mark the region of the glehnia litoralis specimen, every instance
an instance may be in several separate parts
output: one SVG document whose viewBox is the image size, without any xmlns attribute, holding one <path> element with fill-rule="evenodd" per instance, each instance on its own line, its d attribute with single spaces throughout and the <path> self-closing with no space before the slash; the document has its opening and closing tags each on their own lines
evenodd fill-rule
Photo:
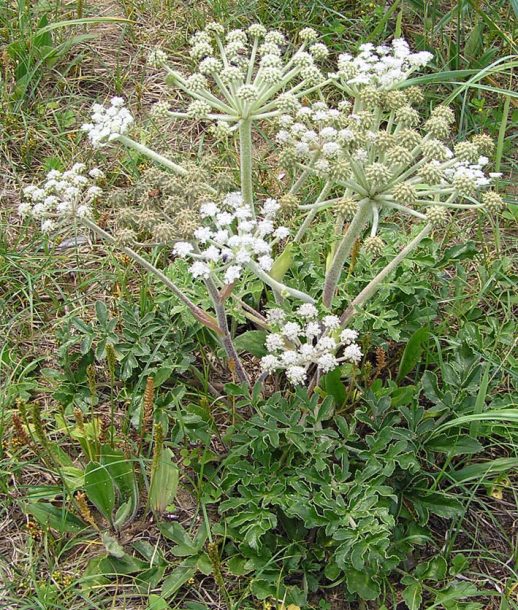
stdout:
<svg viewBox="0 0 518 610">
<path fill-rule="evenodd" d="M 184 112 L 171 109 L 167 102 L 159 102 L 152 111 L 157 117 L 208 121 L 215 137 L 238 137 L 240 160 L 240 186 L 225 189 L 195 168 L 180 165 L 129 137 L 134 119 L 121 98 L 113 98 L 109 107 L 94 105 L 91 121 L 82 127 L 94 148 L 120 143 L 146 156 L 162 168 L 148 170 L 147 179 L 157 185 L 158 196 L 134 209 L 128 204 L 118 207 L 118 229 L 111 235 L 95 223 L 93 207 L 101 191 L 93 182 L 102 178 L 102 171 L 77 164 L 68 172 L 50 172 L 42 187 L 28 186 L 19 212 L 40 220 L 43 232 L 60 232 L 77 222 L 118 247 L 159 278 L 187 305 L 197 320 L 218 334 L 239 380 L 249 384 L 249 377 L 240 360 L 228 324 L 225 303 L 236 285 L 256 276 L 268 287 L 277 305 L 259 313 L 246 304 L 244 314 L 257 325 L 269 331 L 262 366 L 264 376 L 282 370 L 292 385 L 309 383 L 346 361 L 358 364 L 362 357 L 355 331 L 346 328 L 356 309 L 372 296 L 386 276 L 438 225 L 445 223 L 454 209 L 498 209 L 503 205 L 501 197 L 489 187 L 496 174 L 484 172 L 494 145 L 489 137 L 481 133 L 450 148 L 447 143 L 455 120 L 453 111 L 443 104 L 424 114 L 422 90 L 404 85 L 409 76 L 433 59 L 429 52 L 412 53 L 404 40 L 398 39 L 387 45 L 361 44 L 359 55 L 340 54 L 335 72 L 325 75 L 318 65 L 329 53 L 310 27 L 300 31 L 300 46 L 293 51 L 282 33 L 254 24 L 246 30 L 227 31 L 213 22 L 192 37 L 190 53 L 198 68 L 187 75 L 169 67 L 166 53 L 157 48 L 148 55 L 151 66 L 164 71 L 168 83 L 182 90 L 190 100 Z M 333 312 L 333 301 L 341 273 L 359 239 L 365 252 L 378 257 L 385 247 L 379 230 L 382 219 L 397 213 L 422 222 L 422 228 L 351 302 L 345 311 Z M 291 244 L 309 238 L 308 228 L 319 219 L 319 212 L 332 207 L 336 216 L 323 285 L 311 294 L 282 280 L 289 274 Z M 254 124 L 268 121 L 274 128 L 282 162 L 292 176 L 292 187 L 278 199 L 256 196 L 252 156 Z M 193 280 L 203 282 L 213 303 L 214 314 L 202 310 L 167 277 L 137 252 L 148 243 L 170 245 L 175 256 L 187 259 Z M 318 196 L 309 202 L 299 199 L 306 181 L 316 176 L 322 185 Z M 334 87 L 343 95 L 335 108 L 322 101 L 322 90 Z M 280 220 L 299 211 L 302 221 L 293 229 Z M 314 94 L 320 94 L 316 102 L 302 103 Z"/>
</svg>

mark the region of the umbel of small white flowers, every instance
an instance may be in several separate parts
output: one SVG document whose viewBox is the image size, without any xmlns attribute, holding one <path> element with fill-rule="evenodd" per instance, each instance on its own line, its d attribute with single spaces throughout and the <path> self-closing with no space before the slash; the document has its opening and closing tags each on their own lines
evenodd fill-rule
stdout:
<svg viewBox="0 0 518 610">
<path fill-rule="evenodd" d="M 299 307 L 289 319 L 285 312 L 278 308 L 270 310 L 267 315 L 268 326 L 276 331 L 267 335 L 266 347 L 269 354 L 261 358 L 261 367 L 264 373 L 269 374 L 279 371 L 284 371 L 289 382 L 293 385 L 306 384 L 309 368 L 314 367 L 323 374 L 330 372 L 344 362 L 359 363 L 362 357 L 362 352 L 356 341 L 358 335 L 357 331 L 347 328 L 340 330 L 341 322 L 337 316 L 327 315 L 320 319 L 317 308 L 313 304 L 305 303 Z M 340 357 L 335 356 L 338 350 L 343 350 Z"/>
<path fill-rule="evenodd" d="M 197 70 L 187 76 L 169 67 L 166 53 L 159 49 L 152 50 L 148 58 L 150 65 L 166 69 L 171 83 L 179 87 L 193 100 L 185 112 L 170 112 L 168 103 L 160 102 L 155 109 L 157 113 L 166 116 L 218 120 L 216 131 L 227 134 L 239 120 L 269 118 L 281 110 L 290 110 L 300 97 L 321 86 L 327 80 L 316 64 L 328 55 L 328 48 L 317 40 L 318 34 L 310 28 L 303 29 L 299 34 L 301 44 L 294 53 L 285 53 L 287 42 L 284 34 L 275 30 L 268 30 L 260 24 L 254 24 L 245 30 L 236 29 L 226 32 L 222 24 L 210 23 L 190 39 L 190 55 L 197 64 Z"/>
<path fill-rule="evenodd" d="M 291 190 L 292 194 L 299 190 L 309 175 L 316 174 L 324 180 L 324 186 L 316 202 L 298 206 L 307 215 L 294 240 L 300 241 L 318 212 L 332 207 L 336 213 L 336 244 L 332 250 L 324 289 L 323 302 L 326 307 L 330 306 L 342 269 L 354 243 L 361 235 L 366 224 L 370 224 L 370 235 L 364 240 L 364 250 L 373 254 L 381 254 L 384 242 L 377 236 L 380 220 L 389 213 L 397 212 L 427 221 L 432 227 L 448 220 L 448 209 L 495 209 L 504 205 L 498 193 L 486 190 L 501 173 L 485 172 L 494 143 L 486 134 L 476 134 L 470 141 L 457 143 L 452 149 L 444 141 L 451 136 L 455 116 L 452 110 L 444 105 L 437 106 L 426 120 L 414 106 L 423 102 L 423 95 L 417 87 L 398 89 L 415 69 L 426 64 L 432 56 L 426 52 L 411 54 L 404 40 L 396 40 L 389 46 L 363 45 L 358 56 L 342 55 L 334 79 L 350 97 L 331 109 L 325 102 L 316 102 L 308 106 L 299 105 L 293 112 L 279 115 L 277 141 L 283 148 L 281 158 L 293 171 L 294 184 Z M 343 235 L 344 224 L 349 221 L 348 231 Z"/>
<path fill-rule="evenodd" d="M 182 258 L 189 258 L 193 260 L 189 270 L 194 278 L 217 278 L 220 284 L 231 285 L 241 278 L 246 268 L 262 280 L 285 296 L 289 295 L 309 302 L 313 299 L 301 291 L 283 285 L 269 275 L 273 264 L 272 249 L 278 242 L 287 238 L 291 232 L 284 226 L 275 226 L 274 222 L 281 205 L 273 198 L 266 199 L 260 208 L 261 218 L 254 218 L 251 206 L 245 203 L 241 193 L 235 192 L 226 195 L 220 204 L 210 201 L 201 205 L 200 214 L 204 223 L 194 231 L 194 242 L 176 242 L 172 252 Z"/>
<path fill-rule="evenodd" d="M 92 213 L 92 204 L 102 193 L 102 189 L 94 183 L 103 178 L 104 174 L 99 168 L 93 168 L 86 174 L 86 164 L 76 162 L 70 170 L 63 172 L 56 170 L 49 171 L 41 187 L 34 185 L 30 185 L 23 189 L 23 200 L 18 209 L 20 216 L 29 216 L 41 222 L 41 230 L 45 233 L 50 233 L 70 224 L 74 220 L 90 217 Z"/>
</svg>

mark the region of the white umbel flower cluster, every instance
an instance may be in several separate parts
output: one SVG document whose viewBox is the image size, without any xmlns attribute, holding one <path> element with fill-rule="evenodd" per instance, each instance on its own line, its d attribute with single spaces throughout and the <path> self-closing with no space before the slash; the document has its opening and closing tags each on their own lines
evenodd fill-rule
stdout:
<svg viewBox="0 0 518 610">
<path fill-rule="evenodd" d="M 70 170 L 63 172 L 52 170 L 47 174 L 46 179 L 41 186 L 29 185 L 22 190 L 24 199 L 18 208 L 19 214 L 24 217 L 28 216 L 41 222 L 41 230 L 46 233 L 52 232 L 65 223 L 69 224 L 71 220 L 90 217 L 92 212 L 92 204 L 102 193 L 102 189 L 94 183 L 103 178 L 104 174 L 99 168 L 93 168 L 87 173 L 86 165 L 82 163 L 76 163 Z"/>
<path fill-rule="evenodd" d="M 380 89 L 388 90 L 396 87 L 404 81 L 417 69 L 426 65 L 433 59 L 433 55 L 426 51 L 414 53 L 411 52 L 408 44 L 404 39 L 400 38 L 392 41 L 391 45 L 382 45 L 376 46 L 371 43 L 361 44 L 359 53 L 354 57 L 347 53 L 341 54 L 338 59 L 338 71 L 331 76 L 339 81 L 345 90 L 352 94 L 362 86 L 368 85 Z"/>
<path fill-rule="evenodd" d="M 133 117 L 128 109 L 126 108 L 124 99 L 119 97 L 112 97 L 109 107 L 105 107 L 99 104 L 94 104 L 92 108 L 91 122 L 83 125 L 81 129 L 86 132 L 93 146 L 98 148 L 115 139 L 126 132 L 134 121 Z"/>
<path fill-rule="evenodd" d="M 445 141 L 450 135 L 454 118 L 453 111 L 445 106 L 437 106 L 426 120 L 413 106 L 413 102 L 420 99 L 420 91 L 414 88 L 405 91 L 389 91 L 381 93 L 365 87 L 352 101 L 344 100 L 335 109 L 321 101 L 278 116 L 279 130 L 275 139 L 282 148 L 281 156 L 295 172 L 303 171 L 321 176 L 340 189 L 344 196 L 302 207 L 306 210 L 318 211 L 335 205 L 339 213 L 353 211 L 360 200 L 367 199 L 372 209 L 373 231 L 371 237 L 376 235 L 378 221 L 382 215 L 396 211 L 425 219 L 430 207 L 458 208 L 460 200 L 469 199 L 466 205 L 483 207 L 474 199 L 481 189 L 488 187 L 502 174 L 484 171 L 489 159 L 484 154 L 491 145 L 490 137 L 482 135 L 474 136 L 470 142 L 459 142 L 452 150 Z M 444 220 L 446 213 L 442 215 L 434 214 L 433 218 Z"/>
<path fill-rule="evenodd" d="M 344 362 L 360 363 L 363 354 L 357 342 L 358 332 L 351 329 L 340 330 L 340 321 L 337 316 L 329 315 L 319 318 L 319 312 L 314 305 L 305 303 L 296 310 L 295 315 L 288 318 L 282 309 L 271 309 L 267 316 L 267 321 L 274 332 L 267 335 L 266 346 L 269 353 L 261 359 L 261 367 L 264 373 L 270 374 L 279 371 L 284 371 L 289 382 L 293 385 L 301 385 L 307 381 L 309 368 L 315 366 L 323 374 L 328 373 Z M 343 351 L 340 357 L 336 355 L 339 350 Z"/>
<path fill-rule="evenodd" d="M 187 110 L 185 116 L 234 122 L 247 118 L 273 112 L 281 108 L 292 108 L 312 87 L 317 87 L 326 80 L 317 63 L 327 56 L 328 50 L 324 44 L 316 42 L 316 32 L 309 37 L 304 29 L 300 47 L 292 54 L 285 53 L 287 42 L 284 35 L 276 30 L 268 30 L 260 24 L 255 24 L 246 29 L 225 30 L 220 24 L 210 23 L 205 29 L 194 34 L 190 40 L 190 55 L 197 64 L 197 71 L 187 76 L 165 65 L 166 70 L 171 80 L 194 100 Z M 165 64 L 163 55 L 159 53 L 160 62 L 156 61 L 157 53 L 152 53 L 150 62 L 153 66 Z M 172 116 L 180 117 L 183 113 L 171 112 Z"/>
<path fill-rule="evenodd" d="M 245 268 L 258 268 L 266 272 L 270 270 L 273 263 L 272 248 L 276 243 L 289 235 L 289 229 L 283 226 L 274 226 L 274 220 L 280 208 L 280 204 L 274 199 L 268 199 L 261 205 L 261 218 L 254 218 L 254 213 L 251 207 L 245 203 L 240 192 L 235 192 L 226 195 L 221 203 L 207 202 L 200 207 L 200 213 L 205 222 L 193 232 L 197 245 L 187 242 L 179 242 L 174 246 L 173 253 L 181 258 L 190 258 L 194 260 L 189 269 L 193 277 L 208 278 L 212 272 L 223 277 L 225 284 L 231 284 L 241 277 Z"/>
</svg>

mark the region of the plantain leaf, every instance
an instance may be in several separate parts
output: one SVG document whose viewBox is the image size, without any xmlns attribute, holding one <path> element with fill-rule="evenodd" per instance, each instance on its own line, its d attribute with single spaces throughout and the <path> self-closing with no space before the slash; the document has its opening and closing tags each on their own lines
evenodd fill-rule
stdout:
<svg viewBox="0 0 518 610">
<path fill-rule="evenodd" d="M 62 533 L 69 533 L 78 532 L 84 530 L 86 526 L 83 522 L 73 515 L 64 507 L 58 507 L 48 503 L 40 502 L 30 502 L 24 505 L 24 511 L 30 514 L 42 525 L 53 529 Z"/>
<path fill-rule="evenodd" d="M 173 460 L 173 452 L 168 448 L 163 448 L 151 475 L 151 481 L 149 495 L 149 505 L 152 511 L 160 513 L 165 511 L 167 507 L 172 501 L 176 494 L 179 477 L 179 471 L 177 466 Z"/>
<path fill-rule="evenodd" d="M 138 485 L 132 463 L 122 452 L 107 445 L 102 445 L 100 452 L 100 459 L 103 466 L 105 466 L 115 485 L 118 489 L 120 493 L 121 503 L 118 509 L 114 522 L 115 526 L 120 526 L 134 517 L 138 507 Z"/>
<path fill-rule="evenodd" d="M 113 480 L 109 473 L 107 467 L 97 462 L 90 462 L 85 469 L 85 491 L 88 498 L 102 515 L 112 524 L 112 515 L 115 504 L 115 492 Z"/>
<path fill-rule="evenodd" d="M 121 559 L 125 556 L 125 551 L 119 542 L 112 536 L 105 532 L 101 534 L 101 539 L 107 552 L 112 556 L 116 558 Z"/>
</svg>

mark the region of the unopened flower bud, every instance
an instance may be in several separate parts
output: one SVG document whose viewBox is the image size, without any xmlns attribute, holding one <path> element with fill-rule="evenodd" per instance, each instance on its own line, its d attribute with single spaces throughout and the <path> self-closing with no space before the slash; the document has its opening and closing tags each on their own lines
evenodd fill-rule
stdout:
<svg viewBox="0 0 518 610">
<path fill-rule="evenodd" d="M 152 106 L 150 113 L 153 117 L 158 118 L 167 118 L 170 107 L 170 104 L 166 101 L 160 101 Z"/>
<path fill-rule="evenodd" d="M 360 90 L 358 97 L 367 107 L 374 107 L 379 103 L 380 99 L 380 94 L 377 88 L 371 86 L 367 86 Z"/>
<path fill-rule="evenodd" d="M 377 133 L 375 142 L 377 146 L 381 151 L 385 151 L 394 145 L 395 141 L 393 135 L 383 130 Z M 398 135 L 398 142 L 399 140 L 399 133 Z"/>
<path fill-rule="evenodd" d="M 208 88 L 208 83 L 206 77 L 202 74 L 198 73 L 194 73 L 186 79 L 186 83 L 187 87 L 190 91 L 196 92 L 201 91 Z"/>
<path fill-rule="evenodd" d="M 436 138 L 442 139 L 446 139 L 451 133 L 450 123 L 445 119 L 439 116 L 433 116 L 424 123 L 424 129 L 431 135 Z"/>
<path fill-rule="evenodd" d="M 332 164 L 330 172 L 330 179 L 337 181 L 346 181 L 350 177 L 351 171 L 351 167 L 349 162 L 346 159 L 340 158 L 335 161 Z"/>
<path fill-rule="evenodd" d="M 245 84 L 240 87 L 239 88 L 236 93 L 237 97 L 247 102 L 251 102 L 257 99 L 258 95 L 258 91 L 256 86 L 252 85 Z"/>
<path fill-rule="evenodd" d="M 200 73 L 204 75 L 211 75 L 217 73 L 221 71 L 223 67 L 222 62 L 214 57 L 207 57 L 199 64 L 198 68 Z"/>
<path fill-rule="evenodd" d="M 150 66 L 157 68 L 163 67 L 167 62 L 167 55 L 162 49 L 156 48 L 157 49 L 152 49 L 148 55 L 147 61 Z"/>
<path fill-rule="evenodd" d="M 366 238 L 363 244 L 363 248 L 364 252 L 372 257 L 379 257 L 383 253 L 385 245 L 383 241 L 380 237 L 376 236 L 373 236 Z"/>
<path fill-rule="evenodd" d="M 443 172 L 440 165 L 437 161 L 432 161 L 418 168 L 418 174 L 424 182 L 432 185 L 439 184 L 443 178 Z"/>
<path fill-rule="evenodd" d="M 472 137 L 472 141 L 479 149 L 481 153 L 488 155 L 492 153 L 494 149 L 495 145 L 493 139 L 487 134 L 478 134 Z"/>
<path fill-rule="evenodd" d="M 426 211 L 426 216 L 428 221 L 435 226 L 439 226 L 447 222 L 449 218 L 449 214 L 447 210 L 444 206 L 437 205 L 429 207 Z"/>
<path fill-rule="evenodd" d="M 282 166 L 287 168 L 292 167 L 296 163 L 298 159 L 298 155 L 296 150 L 292 147 L 286 147 L 280 152 L 279 157 L 279 162 Z"/>
<path fill-rule="evenodd" d="M 453 185 L 456 190 L 460 195 L 465 196 L 472 196 L 476 191 L 477 186 L 475 181 L 473 177 L 464 173 L 457 173 L 453 179 Z"/>
<path fill-rule="evenodd" d="M 391 111 L 394 111 L 404 106 L 408 103 L 407 97 L 403 91 L 393 90 L 384 93 L 383 99 L 383 103 L 386 108 Z"/>
<path fill-rule="evenodd" d="M 267 32 L 266 28 L 261 24 L 257 23 L 250 26 L 249 26 L 248 30 L 247 30 L 250 35 L 254 37 L 264 37 Z"/>
<path fill-rule="evenodd" d="M 375 186 L 382 186 L 386 184 L 390 179 L 391 175 L 390 169 L 382 163 L 376 162 L 369 165 L 365 168 L 365 175 L 368 181 Z"/>
<path fill-rule="evenodd" d="M 473 164 L 477 163 L 480 156 L 480 151 L 478 146 L 473 142 L 459 142 L 454 148 L 455 155 L 459 160 L 463 161 L 467 161 Z"/>
<path fill-rule="evenodd" d="M 300 102 L 294 94 L 284 93 L 279 96 L 277 100 L 277 104 L 279 109 L 284 112 L 293 112 L 298 110 L 301 106 Z"/>
<path fill-rule="evenodd" d="M 231 131 L 229 122 L 223 121 L 217 121 L 216 124 L 211 125 L 210 130 L 213 135 L 217 139 L 221 140 L 226 138 L 230 135 Z"/>
<path fill-rule="evenodd" d="M 419 144 L 422 140 L 422 136 L 416 131 L 412 129 L 406 128 L 401 130 L 397 134 L 397 144 L 411 150 Z"/>
<path fill-rule="evenodd" d="M 443 120 L 449 124 L 453 123 L 455 120 L 455 115 L 452 109 L 444 105 L 440 105 L 432 110 L 431 115 L 433 118 L 437 118 Z"/>
<path fill-rule="evenodd" d="M 291 213 L 296 211 L 299 204 L 299 200 L 296 195 L 290 193 L 286 193 L 277 200 L 281 206 L 281 211 L 284 213 Z"/>
<path fill-rule="evenodd" d="M 206 119 L 212 108 L 209 104 L 201 100 L 195 100 L 187 107 L 187 113 L 189 117 L 194 119 L 201 120 Z"/>
<path fill-rule="evenodd" d="M 396 120 L 402 125 L 410 127 L 414 127 L 418 125 L 420 121 L 419 113 L 409 105 L 406 105 L 399 108 L 396 112 Z"/>
<path fill-rule="evenodd" d="M 219 23 L 215 22 L 211 22 L 206 25 L 205 30 L 207 33 L 216 35 L 217 36 L 223 36 L 225 31 L 224 26 Z"/>
<path fill-rule="evenodd" d="M 406 148 L 402 146 L 395 146 L 386 151 L 386 160 L 391 164 L 401 164 L 408 165 L 413 161 L 413 157 L 410 151 Z"/>
<path fill-rule="evenodd" d="M 336 211 L 347 219 L 351 219 L 355 214 L 358 208 L 358 202 L 351 197 L 342 197 L 335 205 Z"/>
<path fill-rule="evenodd" d="M 317 32 L 312 28 L 306 27 L 308 28 L 303 28 L 299 33 L 299 37 L 302 41 L 307 42 L 313 42 L 317 40 L 318 36 Z"/>
<path fill-rule="evenodd" d="M 310 46 L 309 51 L 314 58 L 318 61 L 323 60 L 329 55 L 329 51 L 325 44 L 321 43 L 315 43 Z"/>
<path fill-rule="evenodd" d="M 403 182 L 394 186 L 392 190 L 392 194 L 396 202 L 405 205 L 410 205 L 414 203 L 417 197 L 417 194 L 414 186 L 408 183 Z"/>
<path fill-rule="evenodd" d="M 502 198 L 499 194 L 494 191 L 489 191 L 484 193 L 482 197 L 482 202 L 485 207 L 490 210 L 498 210 L 502 208 L 505 204 Z"/>
<path fill-rule="evenodd" d="M 433 160 L 444 161 L 451 157 L 451 154 L 447 146 L 446 147 L 443 143 L 436 139 L 430 139 L 423 142 L 422 145 L 422 153 L 424 158 L 428 160 Z"/>
<path fill-rule="evenodd" d="M 421 88 L 417 86 L 413 86 L 406 88 L 405 93 L 408 99 L 409 103 L 414 104 L 420 104 L 425 101 L 424 95 Z"/>
</svg>

